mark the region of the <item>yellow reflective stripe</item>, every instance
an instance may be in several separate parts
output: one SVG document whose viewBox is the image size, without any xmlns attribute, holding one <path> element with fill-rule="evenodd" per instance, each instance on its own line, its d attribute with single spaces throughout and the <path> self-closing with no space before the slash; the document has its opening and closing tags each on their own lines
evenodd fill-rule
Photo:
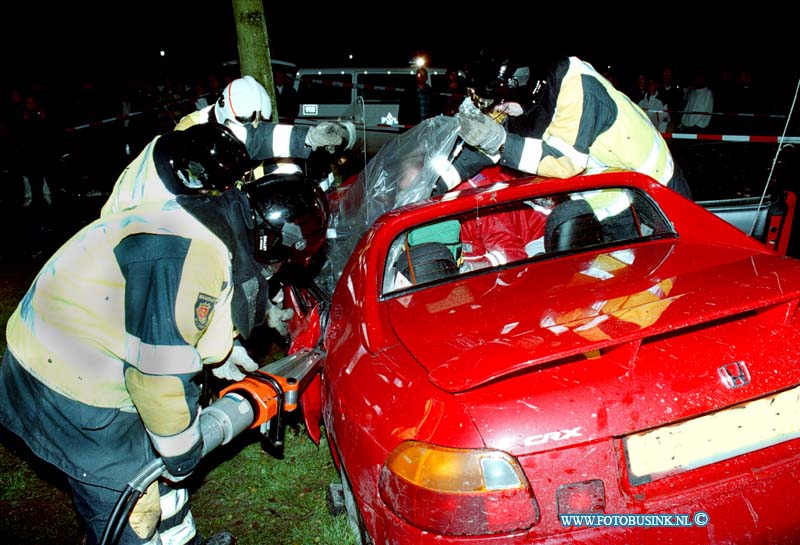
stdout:
<svg viewBox="0 0 800 545">
<path fill-rule="evenodd" d="M 663 141 L 659 134 L 655 132 L 652 147 L 648 156 L 644 163 L 637 168 L 636 171 L 654 177 L 657 168 L 658 162 L 664 151 L 662 146 Z M 663 172 L 656 178 L 659 183 L 666 185 L 672 177 L 674 169 L 673 162 L 670 155 L 666 159 L 666 164 Z"/>
<path fill-rule="evenodd" d="M 631 204 L 630 200 L 626 191 L 612 188 L 602 190 L 583 192 L 572 197 L 575 200 L 581 199 L 586 201 L 590 205 L 598 220 L 602 221 L 607 218 L 618 215 L 629 208 Z"/>
<path fill-rule="evenodd" d="M 151 375 L 174 375 L 199 372 L 202 368 L 202 362 L 196 349 L 188 344 L 172 346 L 168 345 L 154 345 L 142 342 L 138 337 L 126 333 L 125 346 L 125 360 L 141 371 Z"/>
<path fill-rule="evenodd" d="M 558 151 L 564 156 L 566 157 L 582 170 L 587 167 L 590 155 L 580 152 L 571 145 L 559 138 L 554 136 L 547 137 L 547 144 Z"/>
<path fill-rule="evenodd" d="M 35 314 L 33 324 L 25 324 L 17 310 L 9 321 L 7 337 L 10 348 L 20 364 L 49 388 L 69 398 L 79 400 L 94 406 L 123 408 L 131 406 L 131 400 L 124 386 L 122 362 L 112 353 L 100 351 L 86 343 L 84 339 L 78 339 L 64 332 L 58 327 L 43 321 Z"/>
<path fill-rule="evenodd" d="M 192 448 L 200 439 L 201 435 L 199 421 L 199 416 L 188 429 L 178 434 L 167 437 L 155 434 L 148 430 L 149 435 L 159 453 L 165 457 L 173 457 L 183 455 Z"/>
</svg>

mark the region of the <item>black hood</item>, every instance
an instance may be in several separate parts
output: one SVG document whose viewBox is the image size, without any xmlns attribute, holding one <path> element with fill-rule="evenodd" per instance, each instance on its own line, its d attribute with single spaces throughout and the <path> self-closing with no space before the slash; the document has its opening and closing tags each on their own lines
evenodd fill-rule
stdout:
<svg viewBox="0 0 800 545">
<path fill-rule="evenodd" d="M 172 165 L 170 161 L 171 151 L 180 139 L 180 135 L 176 133 L 166 133 L 158 138 L 153 147 L 153 159 L 156 169 L 157 174 L 168 191 L 174 195 L 178 195 L 185 192 L 185 188 L 176 176 Z"/>
<path fill-rule="evenodd" d="M 178 196 L 176 202 L 223 241 L 231 253 L 234 289 L 232 303 L 232 317 L 234 325 L 241 336 L 246 339 L 255 327 L 259 326 L 266 318 L 269 302 L 269 271 L 254 259 L 254 230 L 252 214 L 247 196 L 238 189 L 230 189 L 218 196 L 201 195 L 197 196 Z"/>
<path fill-rule="evenodd" d="M 544 69 L 544 87 L 540 95 L 534 98 L 535 102 L 527 106 L 525 111 L 521 116 L 508 118 L 508 129 L 511 133 L 530 138 L 542 138 L 545 129 L 549 126 L 555 112 L 558 96 L 560 92 L 562 82 L 569 68 L 570 62 L 568 57 L 558 57 L 549 62 Z M 529 86 L 535 85 L 535 81 L 530 81 Z"/>
</svg>

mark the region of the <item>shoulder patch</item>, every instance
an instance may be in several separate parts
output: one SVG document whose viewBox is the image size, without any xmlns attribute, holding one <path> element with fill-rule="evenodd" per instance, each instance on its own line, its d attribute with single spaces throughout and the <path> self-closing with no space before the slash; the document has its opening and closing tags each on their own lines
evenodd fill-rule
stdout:
<svg viewBox="0 0 800 545">
<path fill-rule="evenodd" d="M 195 324 L 198 330 L 202 330 L 206 328 L 208 324 L 209 317 L 215 306 L 217 299 L 209 295 L 203 293 L 199 293 L 195 305 L 195 314 L 194 318 Z"/>
</svg>

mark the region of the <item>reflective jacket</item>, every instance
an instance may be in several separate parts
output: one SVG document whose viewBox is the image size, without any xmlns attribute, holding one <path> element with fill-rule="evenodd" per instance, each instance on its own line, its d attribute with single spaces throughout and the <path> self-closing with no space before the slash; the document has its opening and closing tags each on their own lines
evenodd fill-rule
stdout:
<svg viewBox="0 0 800 545">
<path fill-rule="evenodd" d="M 46 263 L 9 320 L 7 327 L 8 352 L 33 380 L 4 375 L 0 389 L 0 421 L 25 439 L 38 455 L 80 480 L 120 490 L 134 469 L 153 457 L 152 447 L 174 466 L 198 457 L 202 444 L 199 426 L 198 388 L 192 380 L 206 363 L 220 363 L 231 350 L 234 331 L 231 306 L 234 282 L 229 250 L 225 243 L 202 223 L 172 201 L 163 206 L 144 205 L 127 212 L 96 220 L 72 237 Z M 38 387 L 50 402 L 28 400 Z"/>
<path fill-rule="evenodd" d="M 108 199 L 101 209 L 101 217 L 131 209 L 143 203 L 163 203 L 176 197 L 168 190 L 157 170 L 154 152 L 159 135 L 150 142 L 119 176 Z M 269 160 L 281 158 L 307 158 L 313 149 L 304 143 L 309 127 L 302 127 L 264 122 L 255 127 L 248 126 L 246 146 L 250 157 L 255 161 Z M 195 124 L 215 121 L 208 121 L 209 109 L 214 106 L 186 115 L 175 129 L 184 130 Z"/>
<path fill-rule="evenodd" d="M 100 217 L 104 217 L 131 209 L 144 203 L 151 203 L 158 204 L 174 199 L 175 195 L 168 190 L 157 171 L 154 159 L 153 152 L 160 136 L 156 136 L 123 171 L 118 178 L 109 197 L 101 209 Z"/>
<path fill-rule="evenodd" d="M 570 57 L 557 73 L 563 75 L 559 81 L 548 83 L 559 90 L 548 122 L 541 137 L 523 136 L 509 132 L 500 160 L 501 164 L 529 173 L 550 177 L 565 178 L 582 173 L 591 174 L 614 168 L 637 171 L 648 175 L 665 185 L 672 179 L 674 168 L 673 159 L 665 141 L 653 126 L 646 114 L 623 93 L 616 89 L 589 64 L 575 57 Z"/>
</svg>

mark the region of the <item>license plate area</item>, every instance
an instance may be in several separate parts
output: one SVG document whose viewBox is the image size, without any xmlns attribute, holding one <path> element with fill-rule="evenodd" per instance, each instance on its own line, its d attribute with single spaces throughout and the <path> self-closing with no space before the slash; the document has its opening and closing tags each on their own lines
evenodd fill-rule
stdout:
<svg viewBox="0 0 800 545">
<path fill-rule="evenodd" d="M 635 486 L 677 473 L 704 466 L 800 437 L 800 386 L 792 389 L 679 423 L 650 430 L 628 436 L 623 439 L 630 482 Z"/>
</svg>

